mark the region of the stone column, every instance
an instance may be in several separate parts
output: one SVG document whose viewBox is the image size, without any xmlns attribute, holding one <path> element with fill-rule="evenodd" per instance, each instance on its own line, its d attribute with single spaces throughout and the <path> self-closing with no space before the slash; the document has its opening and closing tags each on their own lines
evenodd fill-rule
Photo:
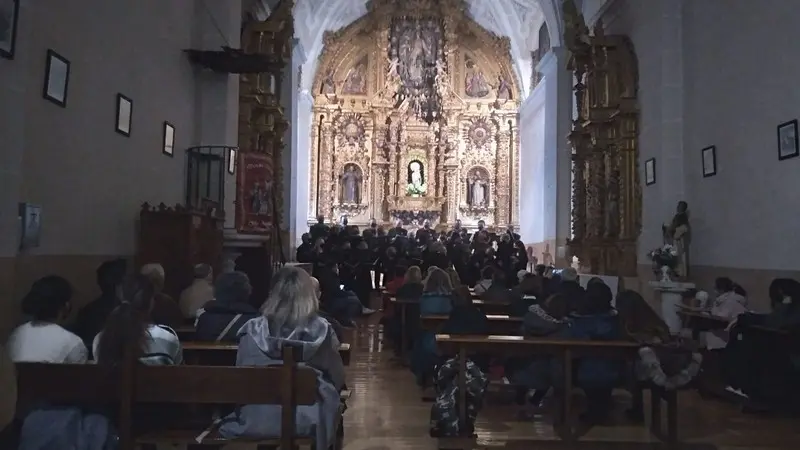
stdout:
<svg viewBox="0 0 800 450">
<path fill-rule="evenodd" d="M 555 259 L 557 264 L 566 265 L 563 248 L 571 233 L 571 148 L 566 137 L 571 130 L 572 112 L 572 74 L 566 67 L 568 56 L 566 49 L 562 47 L 554 47 L 544 56 L 537 67 L 538 71 L 542 73 L 545 92 L 544 113 L 545 117 L 544 132 L 545 150 L 543 163 L 546 195 L 544 199 L 544 221 L 543 228 L 545 241 L 556 243 Z"/>
<path fill-rule="evenodd" d="M 305 51 L 299 40 L 295 40 L 290 65 L 291 71 L 286 83 L 291 105 L 286 111 L 291 125 L 288 129 L 290 146 L 289 157 L 284 166 L 284 184 L 288 187 L 289 193 L 286 222 L 289 228 L 290 242 L 294 245 L 289 255 L 294 255 L 294 250 L 301 242 L 301 237 L 308 229 L 308 218 L 312 214 L 309 209 L 311 128 L 312 118 L 313 98 L 308 91 L 299 89 L 302 79 L 301 68 L 306 59 Z M 285 171 L 287 166 L 292 171 Z"/>
</svg>

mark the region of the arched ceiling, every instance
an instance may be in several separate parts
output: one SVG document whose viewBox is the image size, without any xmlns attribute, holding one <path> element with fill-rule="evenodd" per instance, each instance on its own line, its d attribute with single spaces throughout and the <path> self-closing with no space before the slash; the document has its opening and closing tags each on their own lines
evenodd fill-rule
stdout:
<svg viewBox="0 0 800 450">
<path fill-rule="evenodd" d="M 560 0 L 466 0 L 471 15 L 476 22 L 491 32 L 510 38 L 512 57 L 515 63 L 515 68 L 525 96 L 530 92 L 531 66 L 531 51 L 537 47 L 538 31 L 543 22 L 547 21 L 553 45 L 557 46 L 561 36 Z M 294 11 L 295 21 L 295 34 L 306 55 L 306 61 L 303 68 L 302 90 L 309 90 L 314 77 L 318 57 L 323 49 L 323 36 L 326 31 L 333 31 L 343 28 L 366 14 L 367 10 L 367 0 L 297 0 Z"/>
</svg>

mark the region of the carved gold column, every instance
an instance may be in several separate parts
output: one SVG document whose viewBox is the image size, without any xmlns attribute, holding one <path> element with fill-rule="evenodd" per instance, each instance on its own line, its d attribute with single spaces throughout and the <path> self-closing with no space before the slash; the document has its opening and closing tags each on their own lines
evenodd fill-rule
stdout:
<svg viewBox="0 0 800 450">
<path fill-rule="evenodd" d="M 511 223 L 518 229 L 520 224 L 519 221 L 520 199 L 522 194 L 520 190 L 520 142 L 518 122 L 515 117 L 512 123 L 511 131 L 510 154 L 513 158 L 512 171 L 513 177 L 510 191 L 513 197 L 511 208 Z"/>
<path fill-rule="evenodd" d="M 333 216 L 333 202 L 331 197 L 334 181 L 331 176 L 333 169 L 333 147 L 334 143 L 333 124 L 327 116 L 322 126 L 322 138 L 321 147 L 322 156 L 320 165 L 319 180 L 319 187 L 320 191 L 318 196 L 320 204 L 319 210 L 319 214 L 323 215 L 329 220 L 336 220 Z"/>
<path fill-rule="evenodd" d="M 496 225 L 502 226 L 508 224 L 509 220 L 509 202 L 510 184 L 508 168 L 510 163 L 509 158 L 510 131 L 507 126 L 505 117 L 501 116 L 498 120 L 497 129 L 496 178 L 495 196 L 496 200 L 494 221 Z"/>
<path fill-rule="evenodd" d="M 316 111 L 312 114 L 311 129 L 311 141 L 309 181 L 309 202 L 311 206 L 309 209 L 309 215 L 315 215 L 319 214 L 319 206 L 317 200 L 317 191 L 318 187 L 316 182 L 317 178 L 317 174 L 320 169 L 318 166 L 318 155 L 321 155 L 319 144 L 320 137 L 319 128 L 319 116 Z M 313 217 L 308 217 L 309 222 L 315 219 Z M 302 161 L 298 161 L 298 164 L 302 164 Z"/>
</svg>

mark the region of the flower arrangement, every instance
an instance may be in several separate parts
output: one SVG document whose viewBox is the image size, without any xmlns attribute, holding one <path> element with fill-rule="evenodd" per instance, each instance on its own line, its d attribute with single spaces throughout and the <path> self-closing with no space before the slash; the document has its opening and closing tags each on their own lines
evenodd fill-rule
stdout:
<svg viewBox="0 0 800 450">
<path fill-rule="evenodd" d="M 678 253 L 677 248 L 669 244 L 663 246 L 652 250 L 649 254 L 650 259 L 657 265 L 660 267 L 667 267 L 674 270 L 678 263 Z"/>
<path fill-rule="evenodd" d="M 423 195 L 425 194 L 427 189 L 425 184 L 419 185 L 419 186 L 412 183 L 409 183 L 407 187 L 407 194 L 413 196 L 418 196 Z"/>
</svg>

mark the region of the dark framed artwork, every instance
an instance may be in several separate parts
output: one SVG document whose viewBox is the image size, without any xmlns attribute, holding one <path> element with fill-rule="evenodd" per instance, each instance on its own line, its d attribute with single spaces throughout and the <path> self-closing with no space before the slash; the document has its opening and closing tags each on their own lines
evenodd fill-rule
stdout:
<svg viewBox="0 0 800 450">
<path fill-rule="evenodd" d="M 237 148 L 233 147 L 229 148 L 228 155 L 227 172 L 230 174 L 234 174 L 235 172 L 237 157 Z"/>
<path fill-rule="evenodd" d="M 780 124 L 777 127 L 778 149 L 778 159 L 783 160 L 797 157 L 800 153 L 800 148 L 798 145 L 798 120 L 794 119 Z"/>
<path fill-rule="evenodd" d="M 48 100 L 62 107 L 66 107 L 70 72 L 70 61 L 49 48 L 47 54 L 43 92 L 43 97 Z"/>
<path fill-rule="evenodd" d="M 166 121 L 163 124 L 163 142 L 162 153 L 163 153 L 171 157 L 174 156 L 175 129 L 170 122 Z"/>
<path fill-rule="evenodd" d="M 716 148 L 714 145 L 701 149 L 702 169 L 703 177 L 709 177 L 713 176 L 717 174 L 716 159 Z"/>
<path fill-rule="evenodd" d="M 117 94 L 116 109 L 116 131 L 124 136 L 129 137 L 131 132 L 132 116 L 132 100 L 128 97 L 120 93 Z"/>
<path fill-rule="evenodd" d="M 15 54 L 17 32 L 20 4 L 19 0 L 0 0 L 0 56 L 7 59 L 13 59 Z"/>
<path fill-rule="evenodd" d="M 20 250 L 28 249 L 38 247 L 40 243 L 41 223 L 41 206 L 28 203 L 19 203 L 19 216 L 21 229 L 20 236 Z"/>
<path fill-rule="evenodd" d="M 645 161 L 644 173 L 645 183 L 648 186 L 652 185 L 656 183 L 656 163 L 655 158 L 651 158 Z"/>
</svg>

